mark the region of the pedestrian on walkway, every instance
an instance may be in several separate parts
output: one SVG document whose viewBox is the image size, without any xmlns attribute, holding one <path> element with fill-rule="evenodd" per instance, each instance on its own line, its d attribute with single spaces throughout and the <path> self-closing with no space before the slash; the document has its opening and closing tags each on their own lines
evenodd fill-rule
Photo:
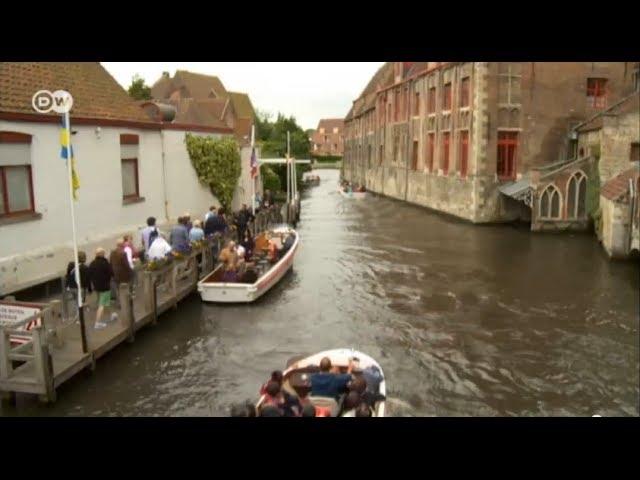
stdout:
<svg viewBox="0 0 640 480">
<path fill-rule="evenodd" d="M 111 308 L 111 281 L 113 277 L 113 271 L 110 264 L 105 257 L 105 250 L 102 248 L 98 248 L 95 253 L 95 257 L 89 267 L 89 275 L 92 288 L 96 291 L 98 299 L 98 307 L 96 313 L 96 319 L 94 328 L 99 329 L 103 328 L 107 326 L 101 319 L 105 308 Z"/>
</svg>

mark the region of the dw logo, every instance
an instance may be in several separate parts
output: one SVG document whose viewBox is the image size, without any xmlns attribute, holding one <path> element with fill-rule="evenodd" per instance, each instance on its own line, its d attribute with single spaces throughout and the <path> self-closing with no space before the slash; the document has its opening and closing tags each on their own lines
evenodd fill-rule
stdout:
<svg viewBox="0 0 640 480">
<path fill-rule="evenodd" d="M 32 96 L 32 105 L 35 110 L 40 113 L 48 113 L 53 110 L 55 112 L 60 114 L 69 112 L 73 105 L 73 98 L 69 92 L 62 90 L 53 91 L 53 93 L 47 90 L 40 90 Z"/>
</svg>

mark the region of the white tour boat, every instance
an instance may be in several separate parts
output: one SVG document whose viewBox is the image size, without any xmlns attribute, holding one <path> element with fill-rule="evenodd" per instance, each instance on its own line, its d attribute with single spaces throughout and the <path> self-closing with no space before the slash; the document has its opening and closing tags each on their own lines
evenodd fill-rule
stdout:
<svg viewBox="0 0 640 480">
<path fill-rule="evenodd" d="M 362 375 L 363 370 L 373 367 L 377 369 L 382 377 L 377 392 L 382 400 L 377 401 L 374 406 L 372 416 L 377 417 L 384 417 L 385 415 L 386 380 L 382 369 L 377 361 L 368 355 L 352 349 L 342 348 L 323 351 L 300 359 L 296 358 L 289 361 L 287 366 L 283 373 L 283 389 L 292 394 L 299 395 L 299 389 L 304 388 L 309 389 L 311 374 L 318 372 L 320 361 L 325 357 L 329 358 L 333 367 L 338 367 L 342 373 L 346 373 L 351 360 L 355 362 L 356 368 L 352 371 L 352 375 Z M 332 398 L 308 396 L 314 406 L 326 408 L 331 412 L 331 416 L 340 416 L 340 404 Z M 258 412 L 266 396 L 262 395 L 256 404 Z"/>
<path fill-rule="evenodd" d="M 255 268 L 259 274 L 255 283 L 227 282 L 222 281 L 224 266 L 220 265 L 210 274 L 198 283 L 198 290 L 203 301 L 221 303 L 252 303 L 263 295 L 281 280 L 284 275 L 292 268 L 299 244 L 299 236 L 296 231 L 288 227 L 279 227 L 260 234 L 255 238 L 255 253 L 263 252 L 268 244 L 267 234 L 276 242 L 276 246 L 280 248 L 285 238 L 289 235 L 294 235 L 294 241 L 291 247 L 276 263 L 272 264 L 265 259 L 257 260 Z"/>
</svg>

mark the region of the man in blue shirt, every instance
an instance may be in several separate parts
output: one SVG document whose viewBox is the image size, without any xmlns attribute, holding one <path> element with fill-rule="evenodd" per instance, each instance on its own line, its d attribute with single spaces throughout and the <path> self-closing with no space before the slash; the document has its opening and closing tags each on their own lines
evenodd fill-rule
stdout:
<svg viewBox="0 0 640 480">
<path fill-rule="evenodd" d="M 331 373 L 332 362 L 328 357 L 324 357 L 320 363 L 320 373 L 311 374 L 311 396 L 330 397 L 337 400 L 339 395 L 347 391 L 348 385 L 352 379 L 350 372 L 352 367 L 351 362 L 349 365 L 349 373 L 345 374 L 337 374 Z"/>
</svg>

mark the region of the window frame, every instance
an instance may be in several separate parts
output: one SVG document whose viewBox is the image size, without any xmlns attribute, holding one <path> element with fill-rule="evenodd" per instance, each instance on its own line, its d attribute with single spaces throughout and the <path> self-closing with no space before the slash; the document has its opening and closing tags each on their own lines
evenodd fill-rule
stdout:
<svg viewBox="0 0 640 480">
<path fill-rule="evenodd" d="M 538 206 L 539 218 L 542 220 L 562 220 L 562 213 L 564 205 L 562 196 L 559 190 L 555 184 L 551 183 L 546 186 L 541 195 L 538 201 Z M 551 215 L 553 208 L 553 203 L 554 195 L 558 195 L 559 202 L 558 215 L 557 217 L 552 217 Z M 544 195 L 548 195 L 548 204 L 547 204 L 548 216 L 543 215 L 542 208 L 542 203 Z"/>
<path fill-rule="evenodd" d="M 608 79 L 603 77 L 587 77 L 587 102 L 589 107 L 600 109 L 606 108 L 607 102 L 607 95 Z M 589 84 L 593 81 L 593 85 Z"/>
<path fill-rule="evenodd" d="M 35 213 L 35 206 L 33 184 L 33 174 L 31 165 L 9 165 L 5 166 L 0 166 L 0 182 L 2 186 L 2 193 L 4 208 L 0 213 L 0 218 L 8 218 Z M 10 211 L 9 196 L 6 175 L 6 170 L 11 168 L 26 168 L 28 173 L 28 179 L 27 186 L 29 190 L 29 194 L 30 208 L 16 211 Z"/>
<path fill-rule="evenodd" d="M 466 178 L 468 174 L 468 168 L 469 146 L 469 130 L 461 130 L 459 136 L 459 172 L 461 178 Z"/>
<path fill-rule="evenodd" d="M 442 132 L 442 151 L 440 164 L 440 168 L 444 176 L 448 175 L 449 172 L 451 148 L 450 149 L 451 137 L 451 132 L 447 131 Z"/>
<path fill-rule="evenodd" d="M 466 76 L 461 79 L 460 84 L 460 89 L 459 108 L 466 108 L 470 106 L 470 77 Z"/>
<path fill-rule="evenodd" d="M 517 159 L 519 143 L 519 132 L 511 131 L 498 131 L 496 159 L 496 174 L 499 180 L 514 180 L 517 176 Z M 511 172 L 508 168 L 505 173 L 500 171 L 500 153 L 503 148 L 505 151 L 505 163 L 508 164 L 507 159 L 508 159 L 509 147 L 513 147 L 513 155 L 511 159 Z"/>
<path fill-rule="evenodd" d="M 443 92 L 442 96 L 443 100 L 442 111 L 447 111 L 447 112 L 452 110 L 453 91 L 452 86 L 452 82 L 450 81 L 443 85 Z"/>
<path fill-rule="evenodd" d="M 123 188 L 122 196 L 123 200 L 140 199 L 139 176 L 139 165 L 138 158 L 121 158 L 121 174 L 124 180 L 124 171 L 125 173 L 124 166 L 125 162 L 134 162 L 135 180 L 135 184 L 136 190 L 135 194 L 126 195 Z"/>
</svg>

